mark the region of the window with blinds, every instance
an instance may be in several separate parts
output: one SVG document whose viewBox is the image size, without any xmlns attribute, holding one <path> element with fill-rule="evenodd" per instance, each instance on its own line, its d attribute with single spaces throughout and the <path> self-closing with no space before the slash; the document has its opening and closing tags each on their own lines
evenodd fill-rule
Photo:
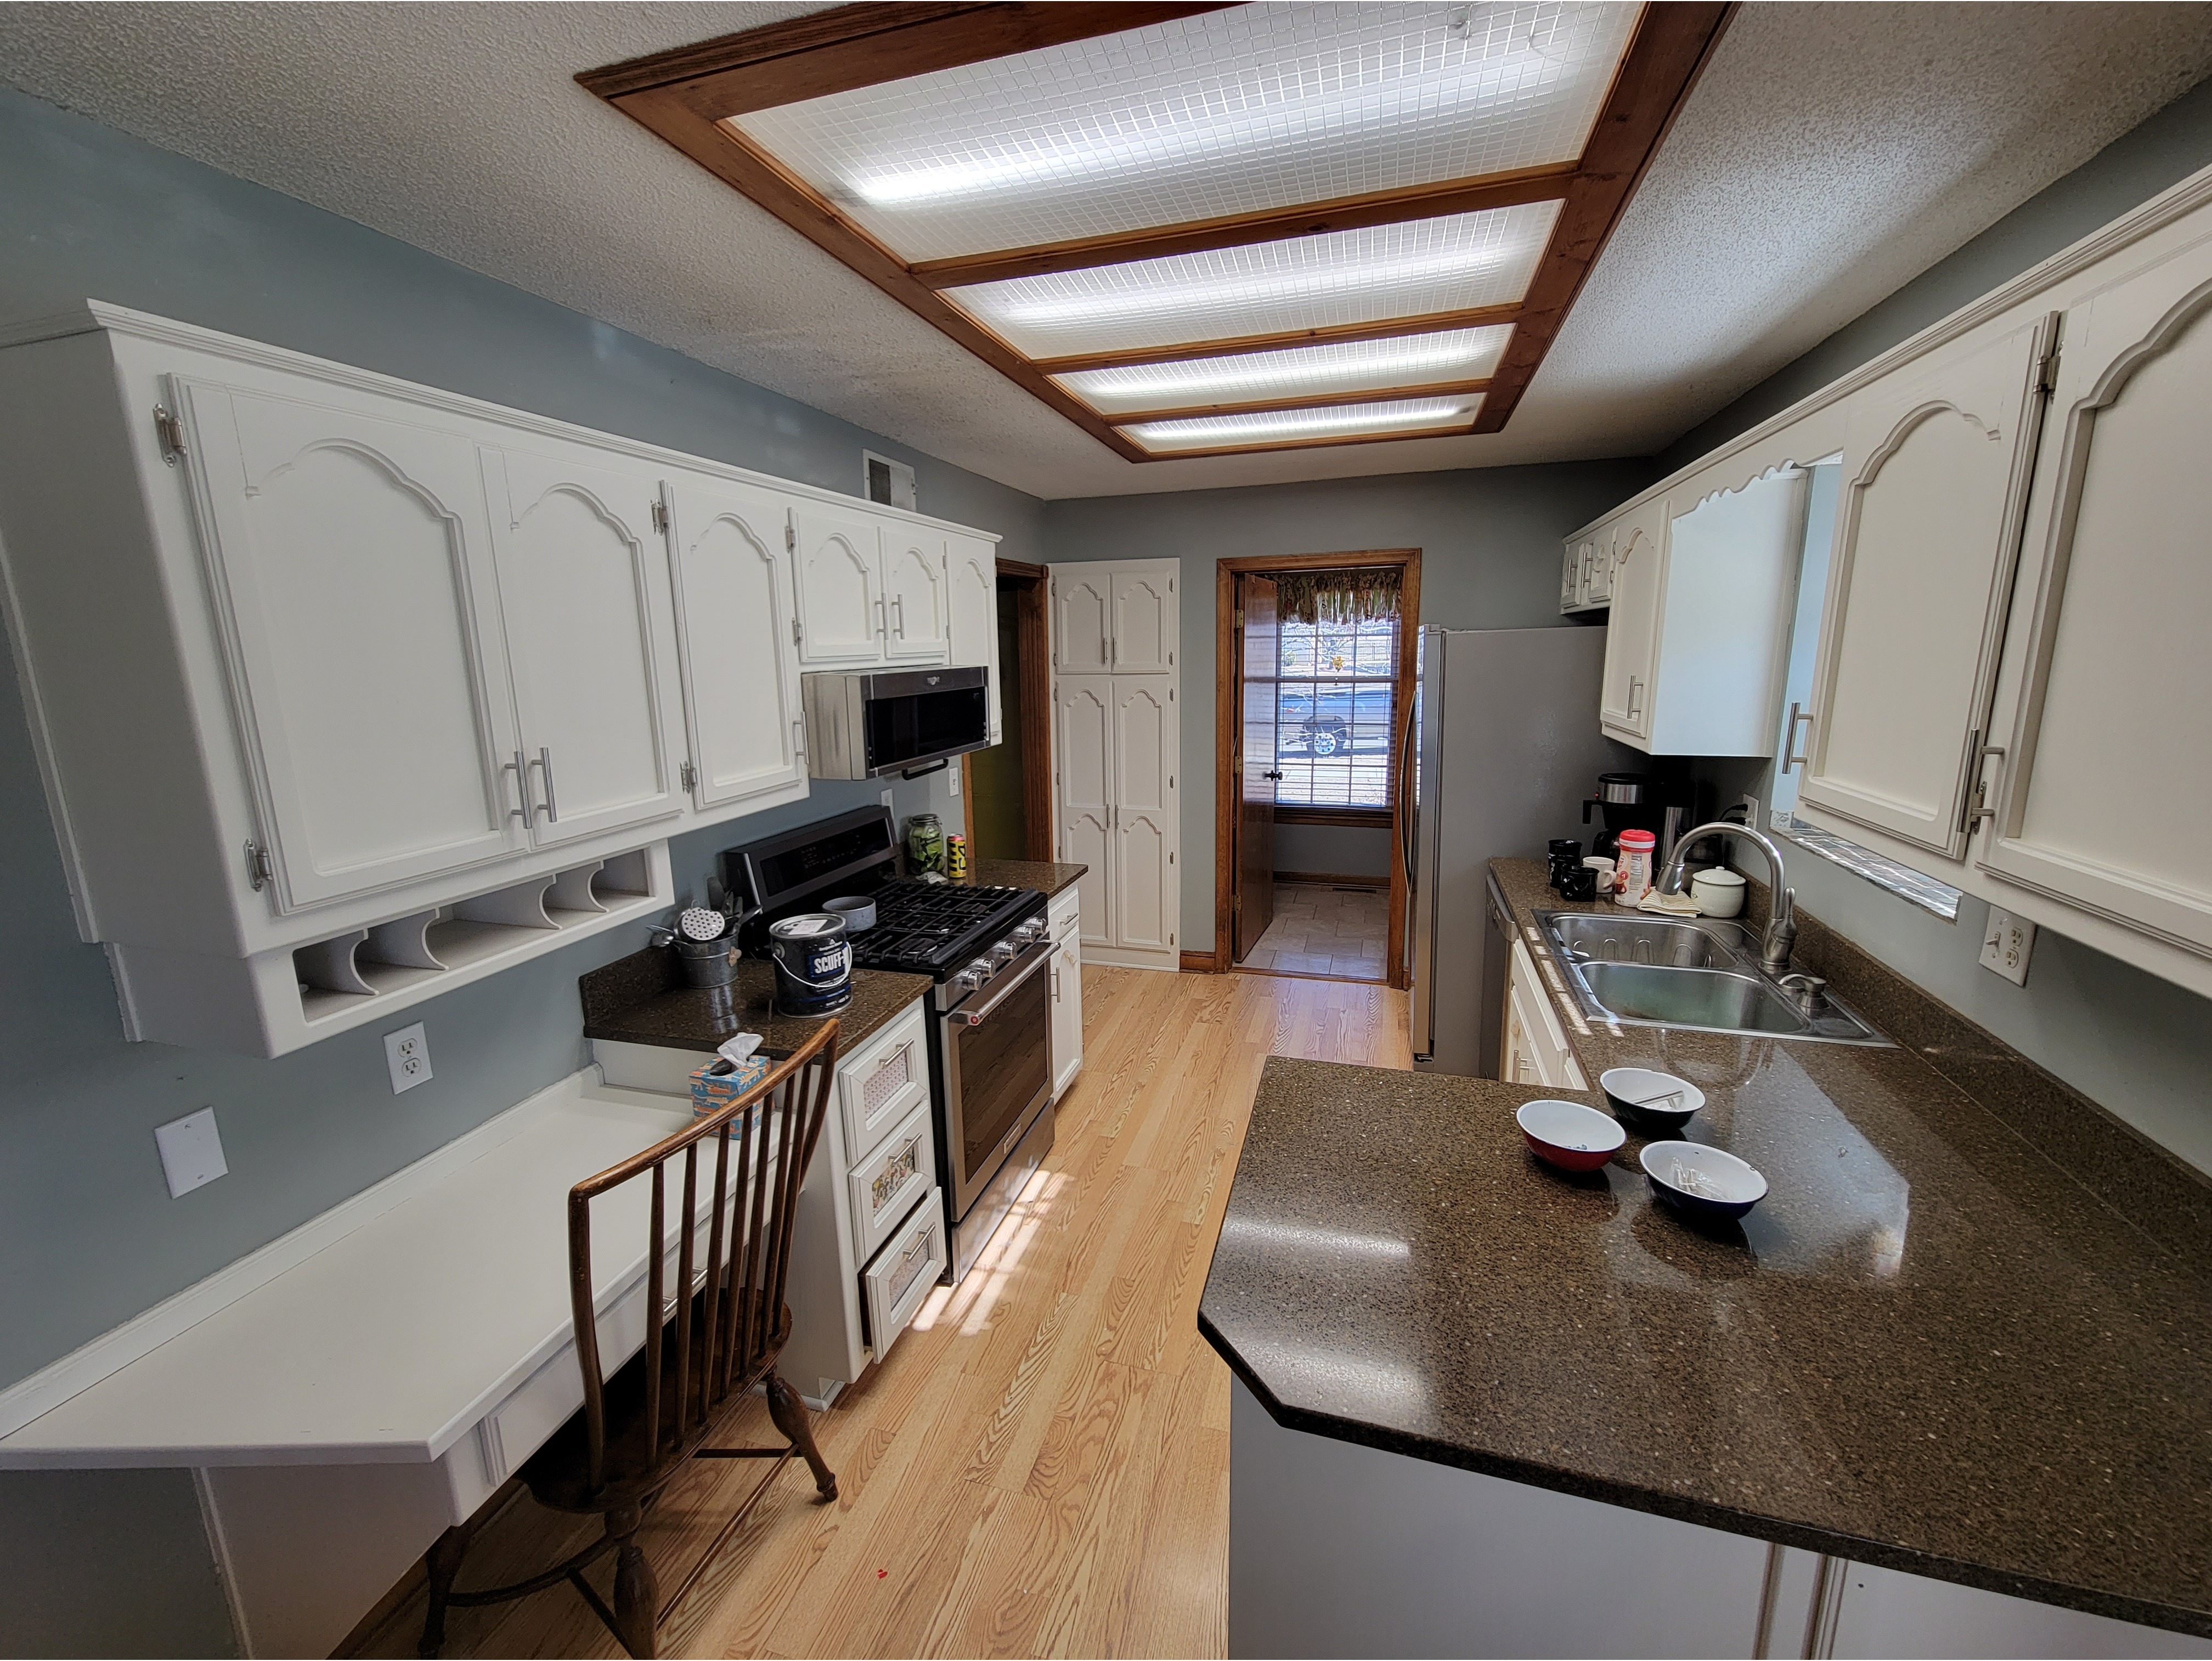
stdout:
<svg viewBox="0 0 2212 1661">
<path fill-rule="evenodd" d="M 1277 806 L 1387 810 L 1391 806 L 1399 623 L 1394 571 L 1387 594 L 1388 615 L 1356 615 L 1381 609 L 1373 603 L 1348 605 L 1346 591 L 1329 589 L 1322 573 L 1317 605 L 1306 603 L 1285 585 L 1277 663 Z"/>
</svg>

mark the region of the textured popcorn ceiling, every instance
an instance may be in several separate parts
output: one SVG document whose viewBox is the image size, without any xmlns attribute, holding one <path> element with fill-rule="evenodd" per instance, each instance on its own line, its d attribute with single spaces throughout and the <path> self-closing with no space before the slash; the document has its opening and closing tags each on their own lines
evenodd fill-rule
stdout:
<svg viewBox="0 0 2212 1661">
<path fill-rule="evenodd" d="M 2212 9 L 2201 5 L 1748 4 L 1737 18 L 1510 425 L 1502 433 L 1146 464 L 1122 461 L 783 226 L 573 83 L 574 71 L 817 9 L 774 4 L 553 4 L 0 5 L 0 81 L 385 232 L 1013 486 L 1052 498 L 1650 452 L 1661 447 L 2066 173 L 2212 70 Z"/>
</svg>

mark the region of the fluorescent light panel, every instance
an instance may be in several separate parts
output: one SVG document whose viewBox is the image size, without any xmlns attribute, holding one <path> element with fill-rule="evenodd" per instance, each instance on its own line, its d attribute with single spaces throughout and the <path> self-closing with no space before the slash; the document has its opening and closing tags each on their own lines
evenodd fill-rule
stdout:
<svg viewBox="0 0 2212 1661">
<path fill-rule="evenodd" d="M 734 117 L 726 124 L 758 143 L 906 260 L 916 261 L 1069 239 L 1569 161 L 1580 155 L 1640 9 L 1598 0 L 1544 3 L 1328 5 L 1258 3 Z"/>
<path fill-rule="evenodd" d="M 1548 202 L 947 289 L 942 293 L 1031 359 L 1132 349 L 1510 304 L 1522 298 L 1561 205 Z"/>
<path fill-rule="evenodd" d="M 1054 379 L 1103 414 L 1359 391 L 1481 378 L 1491 374 L 1511 332 L 1510 325 L 1492 326 L 1069 373 Z"/>
<path fill-rule="evenodd" d="M 1419 431 L 1470 424 L 1482 400 L 1480 393 L 1443 397 L 1400 400 L 1313 409 L 1179 419 L 1138 425 L 1122 430 L 1155 453 L 1242 446 L 1256 446 L 1401 431 Z"/>
</svg>

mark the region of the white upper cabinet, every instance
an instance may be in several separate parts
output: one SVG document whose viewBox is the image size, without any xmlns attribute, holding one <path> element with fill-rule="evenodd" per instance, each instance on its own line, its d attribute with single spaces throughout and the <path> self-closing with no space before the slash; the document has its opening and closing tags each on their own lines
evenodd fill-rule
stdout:
<svg viewBox="0 0 2212 1661">
<path fill-rule="evenodd" d="M 1060 858 L 1089 867 L 1080 882 L 1082 944 L 1103 946 L 1112 942 L 1114 887 L 1112 815 L 1115 711 L 1114 680 L 1103 675 L 1060 676 L 1053 688 Z"/>
<path fill-rule="evenodd" d="M 1002 741 L 995 548 L 980 538 L 954 536 L 946 538 L 950 627 L 948 660 L 954 666 L 981 665 L 988 670 L 989 739 L 994 745 Z"/>
<path fill-rule="evenodd" d="M 517 746 L 499 629 L 477 627 L 477 609 L 495 596 L 493 550 L 475 444 L 461 432 L 366 412 L 360 400 L 304 380 L 279 392 L 179 381 L 206 567 L 280 911 L 310 906 L 502 858 L 526 845 L 511 767 Z"/>
<path fill-rule="evenodd" d="M 708 476 L 678 475 L 670 482 L 670 523 L 695 803 L 702 810 L 747 801 L 764 806 L 808 793 L 798 662 L 791 640 L 792 589 L 785 536 L 790 507 L 786 500 L 769 492 Z"/>
<path fill-rule="evenodd" d="M 1661 497 L 1630 511 L 1593 539 L 1607 547 L 1612 573 L 1612 596 L 1601 699 L 1601 724 L 1613 736 L 1633 741 L 1650 737 L 1650 691 L 1660 602 L 1664 578 L 1665 538 L 1668 523 L 1666 498 Z"/>
<path fill-rule="evenodd" d="M 1112 668 L 1111 647 L 1113 567 L 1103 564 L 1060 565 L 1052 568 L 1051 655 L 1054 670 L 1062 672 L 1100 672 Z"/>
<path fill-rule="evenodd" d="M 1808 805 L 1951 858 L 1965 852 L 1968 793 L 1977 779 L 2043 406 L 2039 380 L 2056 319 L 2039 319 L 1992 338 L 1973 337 L 1865 391 L 1848 409 L 1841 501 L 1814 679 L 1802 799 Z"/>
<path fill-rule="evenodd" d="M 1116 564 L 1111 576 L 1111 667 L 1116 674 L 1166 674 L 1174 670 L 1178 637 L 1176 583 L 1178 561 L 1151 561 L 1131 564 Z"/>
<path fill-rule="evenodd" d="M 2212 817 L 2212 771 L 2205 767 L 2203 666 L 2212 614 L 2212 562 L 2202 552 L 2212 512 L 2212 472 L 2203 450 L 2212 423 L 2212 239 L 2199 238 L 2093 293 L 2063 313 L 2058 369 L 2013 627 L 2021 635 L 2019 686 L 1984 866 L 2008 882 L 2062 898 L 2198 957 L 2197 985 L 2212 950 L 2212 864 L 2203 857 L 2202 828 Z"/>
<path fill-rule="evenodd" d="M 1178 888 L 1172 861 L 1176 845 L 1178 726 L 1170 676 L 1116 676 L 1112 684 L 1113 797 L 1112 919 L 1116 947 L 1165 952 L 1173 946 Z"/>
<path fill-rule="evenodd" d="M 891 660 L 942 663 L 946 660 L 949 634 L 949 608 L 945 536 L 919 527 L 886 526 L 882 534 L 883 589 L 885 608 L 884 656 Z"/>
<path fill-rule="evenodd" d="M 882 585 L 882 537 L 878 522 L 867 515 L 804 504 L 793 513 L 796 547 L 795 581 L 801 664 L 807 667 L 845 667 L 881 661 L 888 627 Z"/>
<path fill-rule="evenodd" d="M 544 846 L 664 818 L 682 807 L 673 740 L 678 707 L 665 543 L 654 521 L 660 488 L 657 470 L 641 465 L 624 468 L 550 446 L 485 451 L 486 491 L 492 508 L 501 612 L 518 719 L 516 773 L 526 781 L 533 841 Z"/>
</svg>

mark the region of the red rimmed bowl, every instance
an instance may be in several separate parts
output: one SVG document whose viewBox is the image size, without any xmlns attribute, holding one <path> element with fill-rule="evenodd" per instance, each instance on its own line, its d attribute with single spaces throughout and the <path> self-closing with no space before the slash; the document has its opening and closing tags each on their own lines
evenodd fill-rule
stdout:
<svg viewBox="0 0 2212 1661">
<path fill-rule="evenodd" d="M 1516 1110 L 1516 1119 L 1531 1151 L 1540 1159 L 1565 1171 L 1586 1172 L 1601 1167 L 1625 1143 L 1627 1136 L 1622 1126 L 1608 1115 L 1581 1104 L 1554 1099 L 1539 1099 L 1524 1103 Z"/>
</svg>

